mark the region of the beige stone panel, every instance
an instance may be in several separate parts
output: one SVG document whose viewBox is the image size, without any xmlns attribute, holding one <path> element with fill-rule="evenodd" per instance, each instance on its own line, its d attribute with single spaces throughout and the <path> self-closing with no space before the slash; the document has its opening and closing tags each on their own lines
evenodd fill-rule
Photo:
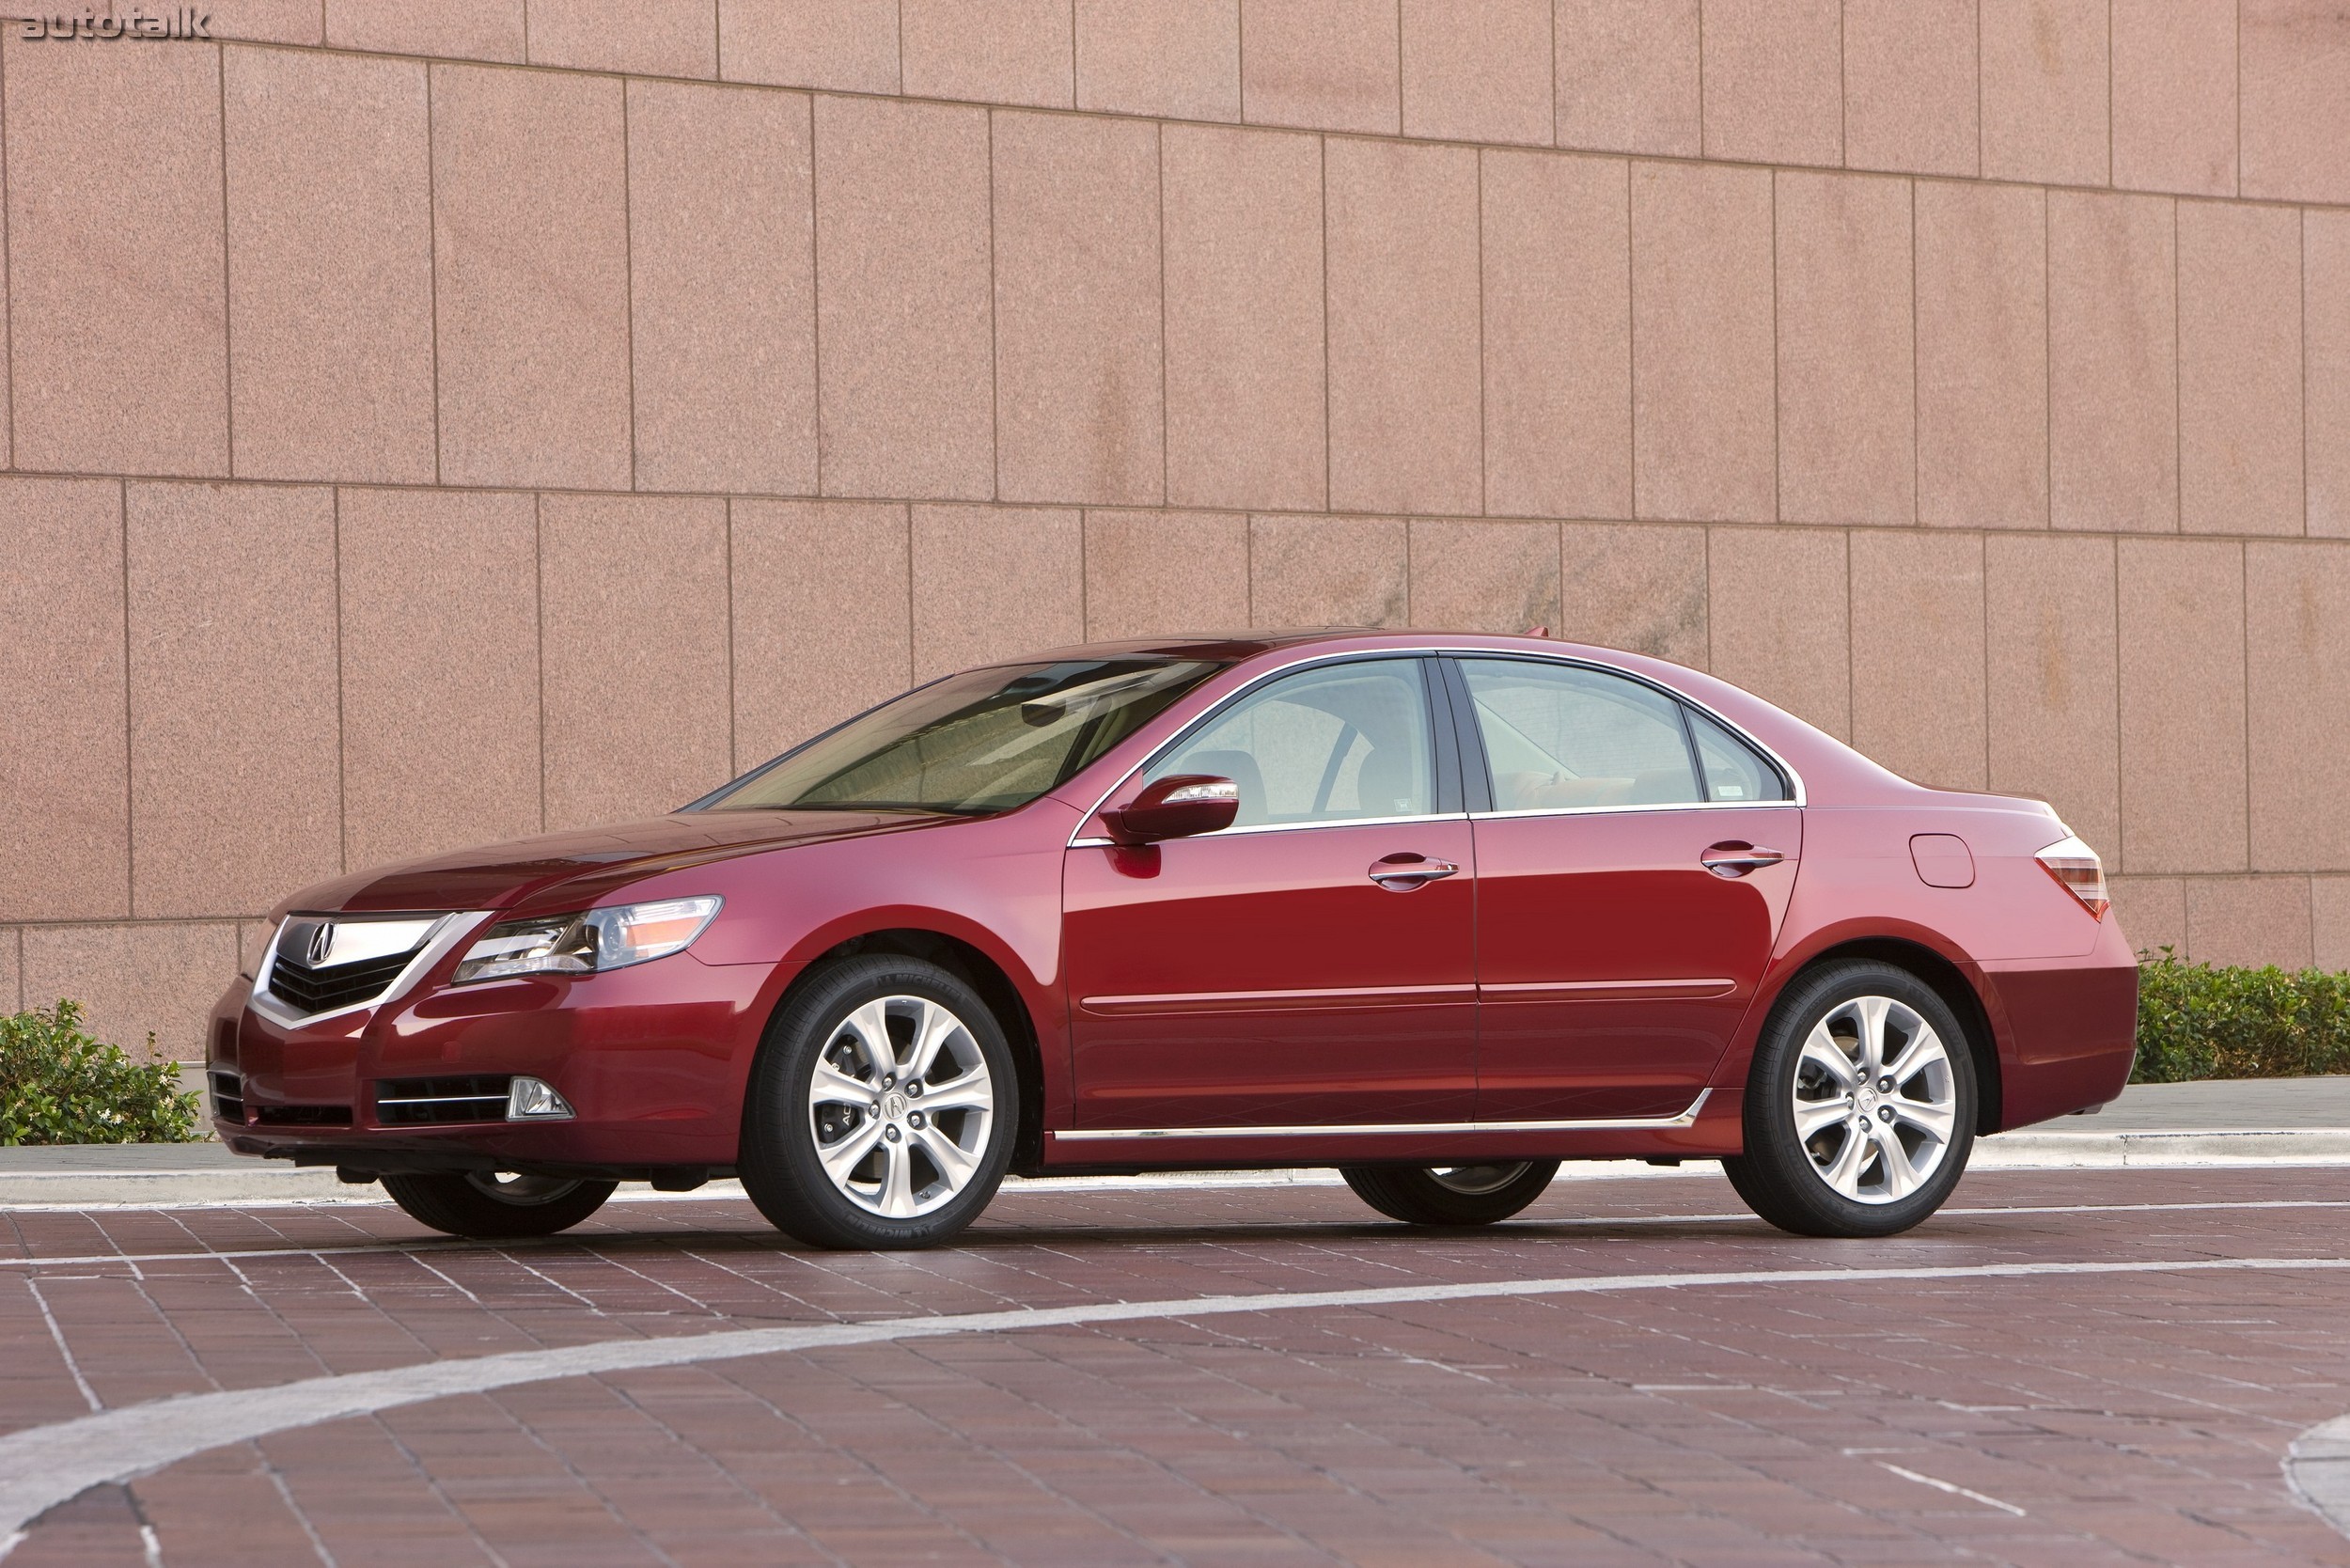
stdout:
<svg viewBox="0 0 2350 1568">
<path fill-rule="evenodd" d="M 819 97 L 815 106 L 821 466 L 824 493 L 851 496 L 983 497 L 994 494 L 994 373 L 990 280 L 988 113 L 964 107 Z"/>
<path fill-rule="evenodd" d="M 2244 548 L 2231 541 L 2123 540 L 2118 542 L 2120 700 L 2123 835 L 2120 869 L 2135 872 L 2241 870 L 2248 865 Z"/>
<path fill-rule="evenodd" d="M 431 170 L 426 67 L 415 62 L 273 49 L 224 50 L 227 181 L 228 294 L 235 472 L 244 477 L 431 483 L 435 478 Z"/>
<path fill-rule="evenodd" d="M 2053 191 L 2047 194 L 2049 274 L 2050 510 L 2053 525 L 2098 530 L 2172 531 L 2178 527 L 2178 424 L 2174 202 L 2162 198 Z"/>
<path fill-rule="evenodd" d="M 907 95 L 1046 107 L 1071 107 L 1074 102 L 1072 0 L 900 0 L 902 89 Z"/>
<path fill-rule="evenodd" d="M 901 85 L 898 0 L 718 0 L 719 71 L 725 79 L 870 93 L 896 93 Z"/>
<path fill-rule="evenodd" d="M 2044 800 L 2117 870 L 2122 848 L 2119 807 L 2114 548 L 2111 539 L 1993 534 L 1985 539 L 1990 789 Z"/>
<path fill-rule="evenodd" d="M 2342 151 L 2350 143 L 2350 13 L 2333 0 L 2239 0 L 2241 193 L 2248 196 L 2334 203 L 2350 202 L 2350 161 Z"/>
<path fill-rule="evenodd" d="M 1145 7 L 1127 0 L 1075 0 L 1075 97 L 1080 109 L 1235 122 L 1240 117 L 1240 0 L 1158 0 Z"/>
<path fill-rule="evenodd" d="M 714 499 L 547 495 L 539 502 L 545 824 L 557 830 L 662 815 L 705 793 L 731 776 L 726 506 Z"/>
<path fill-rule="evenodd" d="M 817 489 L 815 310 L 810 103 L 799 95 L 634 81 L 629 86 L 629 212 L 636 482 L 642 489 L 811 494 Z"/>
<path fill-rule="evenodd" d="M 215 4 L 202 8 L 209 19 L 207 31 L 216 39 L 317 45 L 323 40 L 323 8 L 318 0 L 215 0 Z M 123 14 L 118 7 L 111 14 Z"/>
<path fill-rule="evenodd" d="M 1767 520 L 1776 516 L 1772 174 L 1766 170 L 1636 162 L 1631 174 L 1635 501 L 1640 516 L 1704 521 Z"/>
<path fill-rule="evenodd" d="M 1250 519 L 1251 626 L 1274 629 L 1320 626 L 1400 627 L 1409 624 L 1409 525 L 1399 519 L 1255 516 Z"/>
<path fill-rule="evenodd" d="M 993 164 L 998 491 L 1006 499 L 1145 504 L 1163 500 L 1166 457 L 1162 392 L 1158 128 L 1141 121 L 1003 112 L 995 118 Z"/>
<path fill-rule="evenodd" d="M 1982 173 L 1987 178 L 2068 184 L 2106 185 L 2109 172 L 2107 0 L 1980 0 Z"/>
<path fill-rule="evenodd" d="M 713 0 L 527 0 L 527 54 L 534 64 L 657 76 L 711 78 L 716 75 L 718 36 Z"/>
<path fill-rule="evenodd" d="M 1075 510 L 918 506 L 913 509 L 911 539 L 914 670 L 917 682 L 971 666 L 1013 659 L 1085 640 L 1083 515 Z"/>
<path fill-rule="evenodd" d="M 2307 969 L 2313 961 L 2311 879 L 2301 876 L 2258 877 L 2219 876 L 2185 879 L 2187 951 L 2196 962 L 2226 966 L 2278 966 L 2290 970 Z"/>
<path fill-rule="evenodd" d="M 732 502 L 734 771 L 742 772 L 832 725 L 904 690 L 911 682 L 908 518 L 902 506 L 866 503 L 739 501 Z"/>
<path fill-rule="evenodd" d="M 1406 135 L 1492 143 L 1549 144 L 1554 138 L 1552 0 L 1401 0 L 1402 127 Z"/>
<path fill-rule="evenodd" d="M 1326 147 L 1331 505 L 1335 510 L 1477 513 L 1481 508 L 1478 154 L 1473 149 L 1334 139 Z"/>
<path fill-rule="evenodd" d="M 2189 955 L 2186 940 L 2186 879 L 2174 878 L 2108 876 L 2107 884 L 2113 908 L 2108 917 L 2117 920 L 2133 952 L 2157 957 L 2168 947 L 2181 959 Z"/>
<path fill-rule="evenodd" d="M 46 1008 L 64 998 L 82 1003 L 88 1031 L 138 1059 L 199 1060 L 206 1057 L 209 1011 L 239 969 L 237 928 L 232 922 L 207 922 L 32 927 L 24 930 L 24 990 L 29 1006 Z"/>
<path fill-rule="evenodd" d="M 224 282 L 218 49 L 92 42 L 29 45 L 11 39 L 5 53 L 7 202 L 14 465 L 33 470 L 218 476 L 228 472 L 227 327 Z"/>
<path fill-rule="evenodd" d="M 518 63 L 525 55 L 525 0 L 323 0 L 326 43 L 335 48 Z"/>
<path fill-rule="evenodd" d="M 1772 163 L 1835 165 L 1842 162 L 1841 8 L 1838 0 L 1708 0 L 1701 6 L 1704 153 L 1709 157 Z"/>
<path fill-rule="evenodd" d="M 1930 525 L 1969 527 L 2045 527 L 2048 520 L 2046 235 L 2045 199 L 2038 190 L 1921 180 L 1915 188 L 1919 521 Z"/>
<path fill-rule="evenodd" d="M 14 1011 L 24 1011 L 28 1006 L 24 997 L 21 981 L 20 951 L 22 943 L 20 931 L 12 929 L 0 930 L 0 1006 Z"/>
<path fill-rule="evenodd" d="M 1852 745 L 1880 763 L 1918 782 L 1939 788 L 1980 791 L 1987 782 L 1983 547 L 1981 536 L 1940 532 L 1856 530 L 1851 536 Z"/>
<path fill-rule="evenodd" d="M 337 495 L 344 860 L 354 870 L 536 832 L 541 824 L 536 508 L 530 494 L 344 488 Z"/>
<path fill-rule="evenodd" d="M 1674 156 L 1697 156 L 1700 150 L 1700 0 L 1555 0 L 1554 61 L 1557 143 L 1563 147 Z"/>
<path fill-rule="evenodd" d="M 1395 0 L 1242 0 L 1242 102 L 1244 118 L 1250 122 L 1392 134 L 1400 125 L 1399 14 Z"/>
<path fill-rule="evenodd" d="M 302 886 L 342 868 L 336 653 L 335 497 L 328 488 L 210 484 L 133 484 L 127 494 L 131 815 L 133 837 L 133 913 L 143 917 L 257 915 Z"/>
<path fill-rule="evenodd" d="M 1503 515 L 1610 517 L 1629 514 L 1632 450 L 1628 178 L 1622 161 L 1489 150 L 1481 165 L 1485 510 Z"/>
<path fill-rule="evenodd" d="M 2303 533 L 2302 219 L 2292 209 L 2200 201 L 2178 204 L 2179 515 L 2186 532 L 2298 534 Z"/>
<path fill-rule="evenodd" d="M 2234 0 L 2112 0 L 2112 182 L 2119 187 L 2217 196 L 2235 195 L 2237 167 L 2237 7 Z"/>
<path fill-rule="evenodd" d="M 2246 581 L 2251 867 L 2263 870 L 2350 870 L 2350 809 L 2345 809 L 2343 779 L 2350 775 L 2350 548 L 2339 543 L 2253 543 L 2246 546 Z"/>
<path fill-rule="evenodd" d="M 1851 166 L 1952 176 L 1975 175 L 1980 155 L 1976 0 L 1846 0 L 1843 9 L 1844 161 Z"/>
<path fill-rule="evenodd" d="M 0 919 L 118 918 L 129 914 L 129 850 L 124 738 L 125 686 L 120 487 L 112 481 L 8 478 L 0 482 Z"/>
<path fill-rule="evenodd" d="M 1434 630 L 1484 632 L 1516 635 L 1543 627 L 1555 633 L 1560 619 L 1559 524 L 1416 520 L 1410 525 L 1410 625 Z"/>
<path fill-rule="evenodd" d="M 1320 509 L 1326 499 L 1324 270 L 1322 149 L 1316 138 L 1276 133 L 1170 126 L 1164 128 L 1162 152 L 1166 315 L 1167 498 L 1172 505 Z"/>
<path fill-rule="evenodd" d="M 436 65 L 432 73 L 437 342 L 442 478 L 450 483 L 625 489 L 632 483 L 626 168 L 622 83 L 606 77 Z"/>
<path fill-rule="evenodd" d="M 2337 972 L 2350 970 L 2350 877 L 2314 877 L 2310 880 L 2313 933 L 2313 963 L 2318 968 Z"/>
<path fill-rule="evenodd" d="M 1707 529 L 1691 526 L 1582 523 L 1561 527 L 1560 616 L 1551 628 L 1558 637 L 1646 654 L 1703 669 L 1708 664 Z"/>
<path fill-rule="evenodd" d="M 2306 431 L 2304 447 L 2307 531 L 2313 536 L 2350 537 L 2350 213 L 2308 210 L 2302 213 Z"/>
<path fill-rule="evenodd" d="M 1086 636 L 1092 640 L 1226 632 L 1244 627 L 1248 619 L 1248 527 L 1245 516 L 1207 512 L 1089 510 L 1085 517 Z"/>
<path fill-rule="evenodd" d="M 1776 243 L 1779 514 L 1810 522 L 1902 524 L 1917 521 L 1911 182 L 1883 178 L 1789 172 L 1777 175 Z"/>
<path fill-rule="evenodd" d="M 1717 528 L 1709 530 L 1708 556 L 1710 671 L 1765 698 L 1841 739 L 1851 735 L 1851 649 L 1846 536 L 1835 530 L 1782 528 Z"/>
</svg>

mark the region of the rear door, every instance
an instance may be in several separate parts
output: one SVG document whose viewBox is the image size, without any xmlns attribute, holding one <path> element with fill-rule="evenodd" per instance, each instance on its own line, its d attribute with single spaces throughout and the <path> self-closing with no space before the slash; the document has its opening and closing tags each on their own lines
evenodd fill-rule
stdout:
<svg viewBox="0 0 2350 1568">
<path fill-rule="evenodd" d="M 1069 850 L 1063 890 L 1078 1130 L 1152 1132 L 1466 1122 L 1475 1098 L 1474 872 L 1471 830 L 1460 809 L 1458 763 L 1449 724 L 1437 724 L 1432 660 L 1391 657 L 1324 664 L 1280 677 L 1242 697 L 1120 788 L 1114 806 L 1159 776 L 1193 773 L 1232 777 L 1241 787 L 1237 823 L 1223 832 L 1135 848 L 1083 841 Z"/>
<path fill-rule="evenodd" d="M 1490 1122 L 1661 1118 L 1685 1111 L 1708 1081 L 1762 980 L 1793 883 L 1800 845 L 1801 817 L 1776 765 L 1736 736 L 1666 693 L 1620 673 L 1556 660 L 1462 656 L 1454 666 L 1454 697 L 1472 721 L 1463 727 L 1480 875 L 1480 1121 Z"/>
</svg>

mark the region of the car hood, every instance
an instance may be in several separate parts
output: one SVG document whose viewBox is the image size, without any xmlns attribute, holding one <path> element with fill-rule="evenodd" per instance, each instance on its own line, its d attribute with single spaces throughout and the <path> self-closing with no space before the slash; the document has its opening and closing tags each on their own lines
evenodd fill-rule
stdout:
<svg viewBox="0 0 2350 1568">
<path fill-rule="evenodd" d="M 612 888 L 654 873 L 797 845 L 914 830 L 965 819 L 931 813 L 760 810 L 680 812 L 632 823 L 535 836 L 364 870 L 305 887 L 279 905 L 273 917 L 293 911 L 320 913 L 508 909 L 564 886 L 584 905 Z"/>
</svg>

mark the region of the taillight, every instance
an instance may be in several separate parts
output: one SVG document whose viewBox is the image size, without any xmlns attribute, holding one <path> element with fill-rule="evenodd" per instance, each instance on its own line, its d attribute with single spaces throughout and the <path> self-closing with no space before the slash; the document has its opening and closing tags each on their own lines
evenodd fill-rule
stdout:
<svg viewBox="0 0 2350 1568">
<path fill-rule="evenodd" d="M 2076 898 L 2096 917 L 2101 919 L 2111 904 L 2101 862 L 2096 853 L 2076 836 L 2070 836 L 2039 851 L 2035 857 L 2050 875 Z"/>
</svg>

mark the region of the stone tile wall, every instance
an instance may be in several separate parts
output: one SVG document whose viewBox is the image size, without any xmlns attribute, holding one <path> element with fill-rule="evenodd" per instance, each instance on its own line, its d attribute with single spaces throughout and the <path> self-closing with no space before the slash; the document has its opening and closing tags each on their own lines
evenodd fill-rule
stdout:
<svg viewBox="0 0 2350 1568">
<path fill-rule="evenodd" d="M 2044 795 L 2107 856 L 2132 936 L 2216 960 L 2350 964 L 2350 23 L 2330 0 L 214 0 L 214 44 L 0 40 L 7 334 L 0 397 L 0 1006 L 79 996 L 112 1035 L 179 1056 L 273 900 L 310 878 L 470 841 L 663 809 L 916 678 L 1042 644 L 1185 628 L 1325 621 L 1559 632 L 1715 668 L 1927 783 Z"/>
</svg>

